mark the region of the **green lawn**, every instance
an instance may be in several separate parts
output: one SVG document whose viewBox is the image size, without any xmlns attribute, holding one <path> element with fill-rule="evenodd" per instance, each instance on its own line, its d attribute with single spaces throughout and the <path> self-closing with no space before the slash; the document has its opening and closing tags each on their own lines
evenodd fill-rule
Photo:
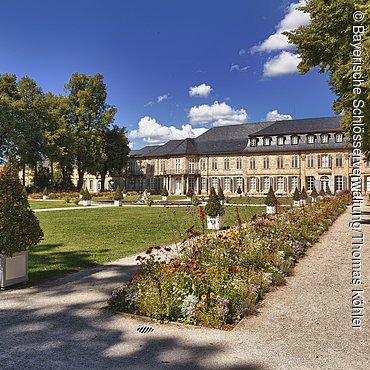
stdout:
<svg viewBox="0 0 370 370">
<path fill-rule="evenodd" d="M 263 205 L 265 201 L 266 197 L 230 197 L 229 199 L 229 203 L 234 204 L 248 204 Z M 292 203 L 292 197 L 277 197 L 278 200 L 280 204 L 287 205 L 291 205 Z"/>
<path fill-rule="evenodd" d="M 44 240 L 30 251 L 29 260 L 30 271 L 29 275 L 31 284 L 52 278 L 58 277 L 66 273 L 95 266 L 109 261 L 141 252 L 152 246 L 170 244 L 183 238 L 185 230 L 194 225 L 196 229 L 200 231 L 199 207 L 156 208 L 142 207 L 110 207 L 105 208 L 85 210 L 41 212 L 36 214 L 44 233 Z M 242 220 L 264 211 L 265 207 L 240 207 L 239 212 Z M 226 207 L 226 225 L 236 224 L 235 207 Z"/>
<path fill-rule="evenodd" d="M 139 195 L 134 195 L 130 196 L 127 196 L 123 198 L 123 201 L 126 202 L 136 202 L 138 199 Z M 186 196 L 180 195 L 171 195 L 173 196 L 168 196 L 168 201 L 179 200 L 186 200 Z M 98 197 L 93 197 L 92 200 L 97 202 L 102 201 L 110 200 L 113 199 L 113 193 L 111 197 L 106 196 Z M 160 200 L 162 199 L 161 195 L 153 195 L 151 196 L 153 200 Z"/>
<path fill-rule="evenodd" d="M 71 207 L 76 206 L 75 204 L 71 203 L 67 203 L 63 200 L 29 200 L 29 203 L 32 209 L 39 209 L 58 208 Z"/>
</svg>

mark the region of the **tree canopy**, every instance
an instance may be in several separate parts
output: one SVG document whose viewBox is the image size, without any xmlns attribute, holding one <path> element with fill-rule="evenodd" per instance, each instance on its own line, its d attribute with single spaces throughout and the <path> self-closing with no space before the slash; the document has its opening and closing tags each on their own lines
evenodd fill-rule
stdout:
<svg viewBox="0 0 370 370">
<path fill-rule="evenodd" d="M 370 121 L 370 7 L 367 0 L 307 0 L 306 5 L 300 8 L 304 13 L 309 13 L 311 18 L 310 24 L 285 33 L 291 42 L 297 46 L 296 52 L 301 58 L 298 68 L 301 73 L 306 73 L 317 66 L 320 73 L 328 73 L 330 89 L 337 97 L 333 104 L 333 109 L 336 114 L 343 114 L 342 126 L 351 142 L 352 136 L 352 120 L 362 119 L 364 130 L 362 137 L 362 150 L 369 158 L 370 152 L 370 134 L 369 129 Z"/>
</svg>

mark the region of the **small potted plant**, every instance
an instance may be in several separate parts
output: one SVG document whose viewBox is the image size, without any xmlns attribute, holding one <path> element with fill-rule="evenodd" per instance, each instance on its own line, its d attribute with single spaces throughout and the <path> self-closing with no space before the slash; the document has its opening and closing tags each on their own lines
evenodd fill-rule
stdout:
<svg viewBox="0 0 370 370">
<path fill-rule="evenodd" d="M 219 185 L 218 190 L 218 198 L 221 203 L 221 205 L 223 205 L 225 200 L 225 196 L 223 192 L 223 190 Z"/>
<path fill-rule="evenodd" d="M 296 188 L 293 194 L 293 206 L 295 207 L 299 207 L 300 205 L 300 199 L 301 201 L 300 193 L 297 187 Z"/>
<path fill-rule="evenodd" d="M 192 205 L 194 206 L 198 206 L 200 202 L 198 197 L 194 196 L 192 199 Z"/>
<path fill-rule="evenodd" d="M 123 196 L 122 192 L 119 186 L 118 186 L 116 190 L 113 198 L 114 200 L 114 205 L 117 206 L 122 206 L 122 202 Z"/>
<path fill-rule="evenodd" d="M 319 195 L 317 192 L 315 185 L 312 190 L 310 195 L 312 200 L 312 203 L 316 203 L 317 201 L 317 199 Z"/>
<path fill-rule="evenodd" d="M 162 201 L 167 201 L 168 199 L 168 191 L 166 187 L 166 185 L 164 185 L 164 186 L 161 193 L 162 199 Z"/>
<path fill-rule="evenodd" d="M 87 206 L 91 206 L 91 201 L 92 197 L 88 189 L 86 188 L 83 194 L 82 201 L 82 205 Z"/>
<path fill-rule="evenodd" d="M 275 214 L 276 212 L 277 199 L 274 192 L 272 187 L 270 186 L 268 193 L 265 200 L 266 209 L 266 213 L 269 214 Z"/>
<path fill-rule="evenodd" d="M 153 202 L 153 200 L 151 196 L 150 195 L 148 196 L 144 199 L 144 203 L 148 205 L 150 207 L 152 206 Z"/>
<path fill-rule="evenodd" d="M 45 200 L 49 199 L 48 195 L 49 195 L 47 187 L 45 187 L 43 191 L 43 198 L 41 199 Z"/>
<path fill-rule="evenodd" d="M 207 228 L 209 229 L 218 230 L 222 229 L 223 225 L 223 216 L 225 212 L 223 207 L 220 202 L 218 195 L 217 195 L 215 190 L 212 186 L 210 193 L 207 203 L 205 207 L 205 213 L 207 216 Z"/>
<path fill-rule="evenodd" d="M 3 289 L 11 285 L 28 281 L 28 250 L 39 242 L 42 238 L 43 234 L 38 221 L 30 207 L 27 199 L 27 195 L 19 180 L 18 170 L 13 157 L 5 165 L 3 170 L 0 174 L 0 288 Z"/>
<path fill-rule="evenodd" d="M 79 198 L 82 199 L 84 194 L 84 189 L 82 186 L 79 192 Z"/>
<path fill-rule="evenodd" d="M 300 194 L 300 206 L 305 207 L 307 204 L 307 200 L 308 196 L 304 186 L 303 186 L 302 190 Z"/>
<path fill-rule="evenodd" d="M 122 191 L 123 198 L 124 197 L 128 196 L 127 195 L 127 190 L 125 186 Z"/>
<path fill-rule="evenodd" d="M 187 201 L 191 201 L 194 194 L 192 189 L 189 188 L 186 194 L 187 200 Z"/>
<path fill-rule="evenodd" d="M 238 186 L 237 191 L 237 195 L 238 193 L 239 197 L 242 197 L 242 190 L 240 186 Z"/>
</svg>

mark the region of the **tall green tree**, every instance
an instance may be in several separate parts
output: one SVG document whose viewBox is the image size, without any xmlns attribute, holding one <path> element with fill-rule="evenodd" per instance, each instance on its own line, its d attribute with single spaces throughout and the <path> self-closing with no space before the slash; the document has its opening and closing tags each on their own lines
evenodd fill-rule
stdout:
<svg viewBox="0 0 370 370">
<path fill-rule="evenodd" d="M 103 153 L 102 160 L 99 166 L 99 171 L 101 178 L 101 190 L 103 191 L 105 188 L 105 179 L 108 172 L 112 175 L 122 175 L 123 170 L 127 164 L 128 156 L 130 149 L 128 145 L 128 140 L 126 136 L 126 129 L 113 125 L 112 128 L 109 128 L 102 132 L 103 138 Z"/>
<path fill-rule="evenodd" d="M 83 176 L 85 172 L 96 173 L 99 169 L 99 165 L 104 157 L 104 142 L 102 132 L 113 123 L 116 112 L 116 108 L 107 104 L 106 100 L 107 96 L 106 87 L 102 75 L 97 73 L 93 76 L 88 76 L 84 74 L 73 73 L 69 82 L 65 86 L 68 96 L 68 108 L 66 116 L 66 122 L 73 135 L 75 150 L 75 163 L 77 166 L 79 179 L 77 187 L 81 188 L 83 184 Z"/>
<path fill-rule="evenodd" d="M 301 73 L 306 73 L 314 67 L 318 67 L 320 73 L 328 73 L 330 88 L 338 97 L 333 104 L 333 109 L 336 114 L 345 113 L 342 122 L 342 126 L 347 133 L 347 137 L 351 140 L 352 136 L 352 126 L 354 103 L 357 100 L 361 106 L 359 111 L 354 112 L 363 115 L 364 131 L 362 135 L 362 150 L 369 158 L 370 152 L 370 40 L 370 8 L 368 0 L 307 0 L 307 4 L 300 9 L 304 12 L 310 14 L 311 20 L 309 25 L 300 27 L 286 34 L 291 42 L 295 44 L 297 48 L 296 52 L 302 59 L 298 66 Z M 360 93 L 354 91 L 354 72 L 358 72 L 357 77 L 362 80 Z M 364 20 L 356 19 L 354 13 L 361 11 L 364 16 Z M 358 56 L 363 63 L 357 65 L 353 60 Z M 354 28 L 362 25 L 364 28 Z M 359 102 L 364 101 L 365 105 Z"/>
</svg>

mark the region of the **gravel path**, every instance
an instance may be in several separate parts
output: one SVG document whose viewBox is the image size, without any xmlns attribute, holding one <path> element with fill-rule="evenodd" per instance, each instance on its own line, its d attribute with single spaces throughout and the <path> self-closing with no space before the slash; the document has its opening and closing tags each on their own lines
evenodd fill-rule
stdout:
<svg viewBox="0 0 370 370">
<path fill-rule="evenodd" d="M 362 271 L 364 275 L 365 305 L 365 320 L 361 331 L 351 329 L 351 234 L 348 225 L 350 218 L 350 208 L 345 212 L 330 229 L 296 266 L 294 276 L 288 278 L 288 284 L 268 294 L 257 316 L 246 318 L 231 332 L 177 325 L 149 323 L 155 330 L 148 334 L 140 334 L 136 330 L 139 325 L 148 324 L 147 320 L 113 313 L 103 307 L 111 289 L 132 275 L 136 268 L 135 257 L 126 258 L 95 269 L 72 274 L 56 281 L 30 288 L 0 292 L 0 369 L 7 369 L 241 369 L 370 369 L 370 357 L 369 300 L 370 253 L 365 246 L 362 258 Z M 370 238 L 370 206 L 364 206 L 362 227 L 365 232 L 365 238 Z"/>
</svg>

